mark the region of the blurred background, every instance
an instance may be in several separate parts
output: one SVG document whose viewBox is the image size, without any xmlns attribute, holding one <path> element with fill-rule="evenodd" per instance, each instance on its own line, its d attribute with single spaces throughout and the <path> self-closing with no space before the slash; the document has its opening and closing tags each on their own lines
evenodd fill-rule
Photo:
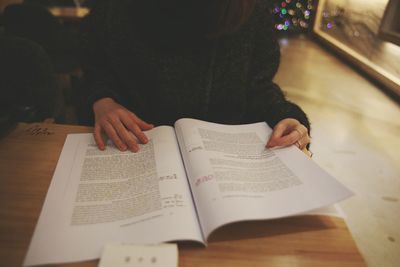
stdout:
<svg viewBox="0 0 400 267">
<path fill-rule="evenodd" d="M 79 28 L 82 21 L 89 13 L 96 0 L 0 0 L 0 36 L 2 41 L 1 56 L 1 69 L 2 81 L 1 88 L 3 96 L 2 112 L 6 118 L 0 118 L 3 123 L 9 120 L 30 122 L 50 118 L 59 123 L 76 124 L 85 124 L 77 113 L 77 106 L 79 95 L 79 79 L 81 75 L 79 51 Z M 398 100 L 400 93 L 400 60 L 399 33 L 399 19 L 395 20 L 399 7 L 398 1 L 378 0 L 371 1 L 353 0 L 270 0 L 270 11 L 273 15 L 275 29 L 282 43 L 286 44 L 291 39 L 302 36 L 316 41 L 357 70 L 361 70 L 366 77 L 380 83 L 378 87 L 393 98 Z M 36 76 L 31 73 L 32 66 L 21 67 L 23 61 L 35 65 L 39 62 L 47 62 L 47 70 L 37 70 Z M 389 30 L 382 30 L 386 14 L 391 15 L 392 19 L 385 23 L 389 26 Z M 35 92 L 41 92 L 44 96 L 34 98 Z M 390 36 L 390 24 L 393 29 Z M 31 48 L 37 52 L 28 52 Z M 26 76 L 26 80 L 17 78 Z M 18 92 L 19 97 L 12 95 Z M 35 103 L 41 100 L 46 103 Z M 19 96 L 24 94 L 25 98 Z"/>
</svg>

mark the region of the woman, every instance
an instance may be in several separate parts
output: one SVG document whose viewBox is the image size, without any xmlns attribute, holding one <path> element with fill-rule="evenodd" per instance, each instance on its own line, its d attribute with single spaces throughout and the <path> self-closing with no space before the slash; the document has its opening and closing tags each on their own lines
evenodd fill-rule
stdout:
<svg viewBox="0 0 400 267">
<path fill-rule="evenodd" d="M 280 55 L 278 45 L 273 35 L 271 20 L 266 4 L 260 1 L 250 0 L 157 0 L 148 1 L 128 0 L 109 0 L 100 2 L 93 10 L 85 23 L 83 34 L 85 53 L 84 73 L 87 83 L 89 104 L 93 107 L 95 120 L 94 137 L 99 148 L 103 150 L 105 146 L 101 133 L 104 132 L 120 150 L 138 151 L 139 147 L 136 140 L 143 143 L 148 141 L 143 131 L 151 129 L 153 125 L 172 124 L 179 118 L 188 117 L 221 123 L 238 124 L 265 121 L 274 129 L 266 147 L 284 146 L 295 144 L 302 150 L 308 146 L 310 125 L 306 115 L 298 106 L 286 100 L 280 88 L 271 81 L 278 68 Z"/>
</svg>

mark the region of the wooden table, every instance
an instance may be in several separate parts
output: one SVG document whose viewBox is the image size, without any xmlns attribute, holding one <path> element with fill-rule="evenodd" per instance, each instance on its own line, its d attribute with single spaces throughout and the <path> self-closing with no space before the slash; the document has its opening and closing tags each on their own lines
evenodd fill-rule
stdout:
<svg viewBox="0 0 400 267">
<path fill-rule="evenodd" d="M 345 223 L 342 219 L 323 216 L 304 216 L 299 217 L 259 222 L 250 222 L 231 225 L 216 232 L 212 237 L 207 248 L 187 243 L 179 245 L 179 266 L 208 266 L 231 266 L 365 266 L 365 262 L 359 253 Z M 9 267 L 16 266 L 21 266 L 31 238 L 65 139 L 67 133 L 80 133 L 89 132 L 93 129 L 89 127 L 58 125 L 54 124 L 19 124 L 13 131 L 0 141 L 0 265 Z M 59 266 L 97 266 L 98 261 L 88 261 L 82 263 L 58 265 Z"/>
</svg>

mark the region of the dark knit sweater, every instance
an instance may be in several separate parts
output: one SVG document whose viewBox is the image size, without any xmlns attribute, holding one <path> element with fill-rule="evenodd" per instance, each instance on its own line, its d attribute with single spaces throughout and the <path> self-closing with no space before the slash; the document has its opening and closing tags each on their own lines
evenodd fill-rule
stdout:
<svg viewBox="0 0 400 267">
<path fill-rule="evenodd" d="M 304 112 L 296 105 L 286 100 L 280 88 L 271 81 L 278 68 L 280 55 L 279 47 L 273 33 L 270 14 L 264 4 L 258 2 L 251 17 L 237 32 L 214 39 L 202 38 L 200 26 L 197 22 L 199 18 L 183 15 L 191 12 L 166 12 L 158 3 L 163 1 L 107 0 L 95 7 L 85 22 L 83 31 L 84 51 L 84 70 L 88 93 L 89 104 L 103 97 L 111 97 L 148 122 L 156 125 L 163 124 L 173 124 L 178 118 L 187 117 L 222 123 L 235 124 L 265 121 L 272 127 L 281 120 L 288 117 L 297 119 L 309 129 L 309 122 Z M 137 9 L 133 4 L 139 2 L 148 2 Z"/>
</svg>

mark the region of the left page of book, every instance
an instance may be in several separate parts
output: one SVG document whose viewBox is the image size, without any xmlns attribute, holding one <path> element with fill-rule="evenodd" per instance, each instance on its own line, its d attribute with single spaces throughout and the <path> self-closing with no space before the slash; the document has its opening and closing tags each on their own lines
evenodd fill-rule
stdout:
<svg viewBox="0 0 400 267">
<path fill-rule="evenodd" d="M 190 240 L 203 242 L 203 240 L 173 128 L 165 125 L 146 132 L 150 140 L 148 144 L 142 145 L 139 153 L 121 152 L 110 144 L 105 151 L 98 150 L 91 134 L 72 134 L 67 137 L 50 186 L 25 260 L 24 265 L 33 265 L 79 261 L 99 258 L 105 244 L 112 242 L 147 244 L 178 240 Z"/>
</svg>

